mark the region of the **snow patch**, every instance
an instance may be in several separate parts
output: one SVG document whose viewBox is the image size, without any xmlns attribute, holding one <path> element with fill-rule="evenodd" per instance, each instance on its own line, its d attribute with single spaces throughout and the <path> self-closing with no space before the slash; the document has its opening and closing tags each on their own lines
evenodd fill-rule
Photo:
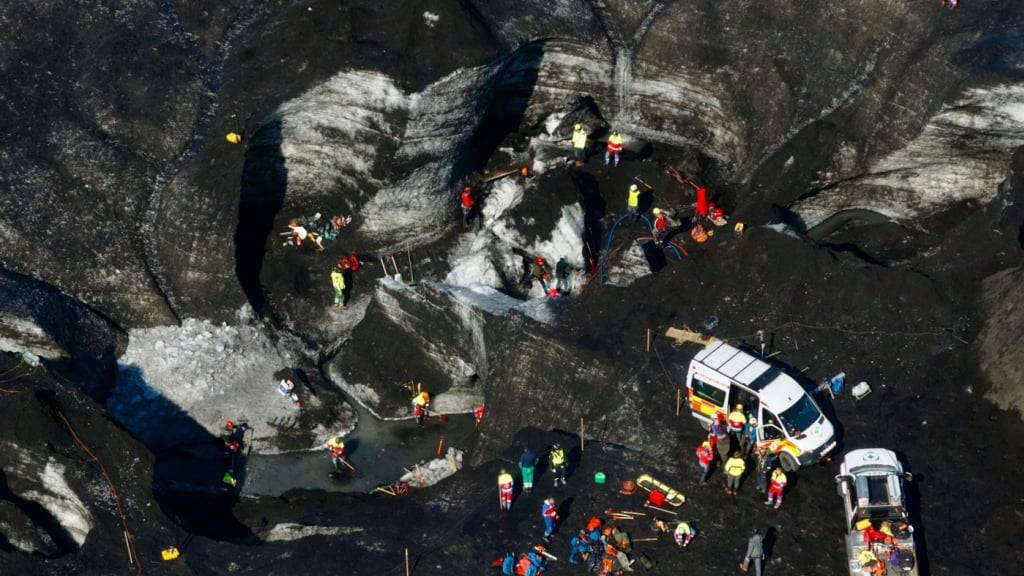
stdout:
<svg viewBox="0 0 1024 576">
<path fill-rule="evenodd" d="M 50 457 L 39 476 L 39 480 L 42 484 L 42 490 L 29 490 L 23 493 L 23 497 L 37 502 L 56 518 L 59 523 L 79 546 L 83 545 L 94 524 L 94 520 L 90 511 L 68 484 L 65 478 L 65 467 Z"/>
<path fill-rule="evenodd" d="M 263 540 L 268 542 L 291 541 L 313 536 L 341 536 L 355 534 L 364 532 L 364 528 L 358 527 L 308 526 L 295 523 L 280 523 L 275 525 L 264 535 Z"/>
</svg>

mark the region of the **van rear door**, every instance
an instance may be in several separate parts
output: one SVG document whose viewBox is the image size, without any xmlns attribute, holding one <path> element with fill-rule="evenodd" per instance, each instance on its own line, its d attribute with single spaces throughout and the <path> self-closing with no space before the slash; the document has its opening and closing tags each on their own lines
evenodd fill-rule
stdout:
<svg viewBox="0 0 1024 576">
<path fill-rule="evenodd" d="M 688 398 L 693 416 L 711 421 L 710 420 L 718 412 L 724 411 L 727 404 L 728 396 L 727 390 L 705 381 L 699 374 L 692 372 L 688 384 Z"/>
</svg>

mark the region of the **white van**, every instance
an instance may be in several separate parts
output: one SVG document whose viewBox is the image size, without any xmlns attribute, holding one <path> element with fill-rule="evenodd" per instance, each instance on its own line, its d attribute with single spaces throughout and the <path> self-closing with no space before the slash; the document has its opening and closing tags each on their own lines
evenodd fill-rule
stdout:
<svg viewBox="0 0 1024 576">
<path fill-rule="evenodd" d="M 748 417 L 756 417 L 758 421 L 758 445 L 764 447 L 779 455 L 781 465 L 789 472 L 800 466 L 817 462 L 835 448 L 834 428 L 813 399 L 798 383 L 779 368 L 722 341 L 716 340 L 695 355 L 689 366 L 686 382 L 688 402 L 693 416 L 709 424 L 719 413 L 727 415 L 736 404 L 742 404 Z"/>
</svg>

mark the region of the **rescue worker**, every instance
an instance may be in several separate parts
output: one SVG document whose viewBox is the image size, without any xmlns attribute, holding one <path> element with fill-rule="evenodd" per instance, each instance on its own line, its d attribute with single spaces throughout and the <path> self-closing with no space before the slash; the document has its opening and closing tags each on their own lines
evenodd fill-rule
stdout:
<svg viewBox="0 0 1024 576">
<path fill-rule="evenodd" d="M 564 487 L 566 484 L 566 471 L 567 463 L 564 451 L 557 442 L 552 447 L 549 453 L 549 467 L 552 473 L 554 486 L 557 487 L 560 481 Z"/>
<path fill-rule="evenodd" d="M 744 572 L 748 570 L 750 563 L 754 564 L 756 576 L 761 576 L 762 572 L 762 563 L 764 558 L 763 539 L 758 530 L 754 527 L 752 535 L 748 541 L 748 545 L 744 562 L 740 564 L 740 570 Z"/>
<path fill-rule="evenodd" d="M 331 272 L 330 276 L 334 293 L 334 306 L 337 308 L 342 308 L 347 304 L 348 298 L 348 292 L 344 272 L 344 260 L 339 260 L 334 271 Z"/>
<path fill-rule="evenodd" d="M 605 158 L 606 165 L 612 165 L 613 161 L 616 168 L 619 164 L 623 145 L 623 139 L 618 131 L 613 131 L 609 137 L 607 143 Z"/>
<path fill-rule="evenodd" d="M 353 273 L 358 271 L 362 264 L 357 255 L 351 254 L 343 259 L 341 262 L 342 269 L 349 272 Z"/>
<path fill-rule="evenodd" d="M 772 505 L 774 499 L 774 508 L 777 509 L 782 505 L 783 497 L 788 480 L 786 475 L 781 467 L 772 471 L 770 481 L 770 485 L 768 489 L 768 498 L 764 505 Z"/>
<path fill-rule="evenodd" d="M 686 548 L 696 535 L 696 530 L 692 528 L 688 522 L 679 522 L 676 527 L 673 533 L 674 539 L 678 546 Z"/>
<path fill-rule="evenodd" d="M 714 448 L 718 451 L 719 457 L 723 462 L 727 459 L 731 450 L 731 440 L 728 432 L 729 428 L 723 413 L 718 412 L 716 417 L 713 421 L 709 433 L 709 437 Z"/>
<path fill-rule="evenodd" d="M 351 222 L 351 217 L 344 217 L 336 215 L 329 220 L 317 229 L 320 239 L 332 241 L 336 239 L 339 235 L 341 230 L 347 226 Z"/>
<path fill-rule="evenodd" d="M 756 475 L 757 473 L 757 485 L 760 492 L 766 493 L 768 489 L 768 477 L 777 458 L 776 454 L 772 454 L 767 446 L 763 448 L 755 448 L 755 452 L 757 456 Z"/>
<path fill-rule="evenodd" d="M 574 125 L 574 131 L 571 138 L 574 157 L 577 166 L 581 166 L 586 160 L 586 155 L 588 135 L 582 124 L 578 123 Z"/>
<path fill-rule="evenodd" d="M 652 212 L 655 217 L 652 228 L 652 234 L 654 242 L 658 243 L 660 239 L 665 232 L 668 226 L 668 222 L 666 214 L 659 208 L 655 207 Z"/>
<path fill-rule="evenodd" d="M 894 539 L 883 531 L 878 529 L 872 524 L 863 531 L 863 538 L 865 545 L 870 547 L 876 544 L 890 544 L 894 542 Z"/>
<path fill-rule="evenodd" d="M 711 469 L 713 465 L 714 457 L 714 452 L 709 441 L 704 441 L 696 450 L 696 455 L 698 459 L 698 462 L 703 471 L 700 480 L 701 484 L 706 483 L 711 473 Z"/>
<path fill-rule="evenodd" d="M 740 442 L 747 424 L 747 418 L 743 410 L 743 404 L 736 404 L 734 408 L 728 415 L 728 424 L 730 433 L 734 442 Z"/>
<path fill-rule="evenodd" d="M 222 489 L 229 492 L 234 490 L 237 486 L 238 482 L 234 475 L 234 469 L 228 469 L 225 473 L 222 478 Z"/>
<path fill-rule="evenodd" d="M 299 218 L 294 218 L 288 222 L 289 232 L 283 233 L 290 237 L 282 244 L 285 246 L 293 245 L 300 248 L 303 242 L 308 238 L 317 246 L 320 251 L 325 250 L 318 234 L 307 229 Z"/>
<path fill-rule="evenodd" d="M 497 478 L 499 494 L 499 506 L 502 511 L 510 511 L 513 498 L 514 481 L 512 475 L 502 469 Z"/>
<path fill-rule="evenodd" d="M 626 572 L 634 572 L 631 566 L 635 561 L 629 559 L 628 555 L 624 552 L 615 548 L 614 546 L 608 546 L 606 553 L 611 556 L 614 556 L 621 569 Z"/>
<path fill-rule="evenodd" d="M 536 546 L 535 549 L 530 551 L 526 556 L 528 563 L 525 569 L 524 576 L 539 576 L 543 573 L 544 563 L 544 558 L 539 552 L 544 550 L 544 546 Z"/>
<path fill-rule="evenodd" d="M 224 449 L 233 455 L 237 455 L 243 447 L 244 443 L 244 436 L 246 431 L 250 428 L 247 423 L 240 423 L 236 425 L 232 420 L 227 420 L 224 428 L 225 432 L 224 443 Z"/>
<path fill-rule="evenodd" d="M 740 440 L 740 449 L 745 455 L 749 455 L 752 448 L 756 445 L 757 441 L 758 422 L 756 418 L 751 417 L 748 421 Z"/>
<path fill-rule="evenodd" d="M 325 446 L 328 449 L 330 457 L 335 473 L 341 473 L 343 464 L 347 462 L 344 453 L 345 447 L 342 436 L 338 436 L 328 440 Z"/>
<path fill-rule="evenodd" d="M 632 184 L 628 190 L 627 205 L 628 213 L 632 215 L 634 223 L 639 217 L 639 202 L 640 192 L 639 188 L 636 184 Z"/>
<path fill-rule="evenodd" d="M 535 466 L 537 462 L 537 457 L 528 447 L 524 447 L 518 463 L 523 484 L 523 491 L 528 493 L 532 491 Z"/>
<path fill-rule="evenodd" d="M 465 186 L 460 195 L 460 202 L 463 215 L 463 225 L 467 228 L 470 224 L 475 211 L 475 200 L 473 199 L 471 186 Z"/>
<path fill-rule="evenodd" d="M 413 398 L 413 413 L 418 426 L 423 426 L 423 422 L 425 417 L 426 412 L 430 404 L 430 397 L 429 393 L 425 391 L 422 391 Z"/>
<path fill-rule="evenodd" d="M 548 285 L 547 283 L 550 278 L 546 261 L 542 256 L 536 256 L 530 267 L 529 273 L 531 278 L 540 283 L 544 292 L 548 293 Z"/>
<path fill-rule="evenodd" d="M 293 381 L 289 379 L 281 379 L 277 387 L 277 391 L 283 396 L 291 400 L 296 407 L 301 408 L 301 403 L 298 396 L 294 391 L 295 385 Z"/>
<path fill-rule="evenodd" d="M 746 466 L 745 460 L 740 453 L 736 452 L 726 462 L 724 467 L 725 471 L 725 478 L 726 484 L 725 493 L 735 496 L 740 485 Z"/>
<path fill-rule="evenodd" d="M 629 534 L 615 526 L 610 525 L 606 527 L 603 535 L 606 543 L 610 544 L 625 552 L 629 552 L 631 548 L 631 540 Z"/>
<path fill-rule="evenodd" d="M 870 548 L 866 548 L 859 553 L 857 557 L 857 561 L 866 575 L 877 576 L 881 576 L 886 573 L 885 566 L 877 556 Z"/>
<path fill-rule="evenodd" d="M 545 524 L 544 540 L 549 540 L 555 529 L 556 523 L 559 518 L 554 497 L 548 497 L 543 501 L 541 509 L 541 515 Z"/>
<path fill-rule="evenodd" d="M 580 530 L 578 534 L 570 539 L 570 550 L 568 560 L 569 564 L 578 564 L 582 560 L 586 560 L 589 556 L 591 545 L 584 531 Z"/>
</svg>

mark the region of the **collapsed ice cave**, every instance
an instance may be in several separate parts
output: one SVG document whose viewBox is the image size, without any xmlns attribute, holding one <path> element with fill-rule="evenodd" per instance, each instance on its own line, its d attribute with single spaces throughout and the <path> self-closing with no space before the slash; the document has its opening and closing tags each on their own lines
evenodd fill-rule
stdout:
<svg viewBox="0 0 1024 576">
<path fill-rule="evenodd" d="M 539 505 L 551 484 L 542 468 L 536 493 L 520 495 L 511 513 L 498 515 L 494 479 L 524 447 L 573 446 L 568 487 L 556 488 L 565 527 L 554 538 L 547 574 L 583 573 L 563 561 L 569 536 L 590 517 L 613 507 L 641 506 L 613 488 L 645 472 L 678 487 L 689 499 L 680 511 L 702 534 L 685 553 L 664 540 L 642 546 L 655 574 L 721 574 L 736 569 L 752 526 L 774 535 L 767 574 L 845 574 L 841 507 L 829 462 L 799 470 L 781 511 L 765 510 L 750 481 L 734 500 L 698 482 L 693 450 L 706 434 L 677 402 L 695 346 L 672 346 L 668 327 L 711 330 L 717 338 L 766 354 L 809 387 L 839 371 L 870 385 L 871 395 L 822 400 L 843 451 L 872 446 L 892 447 L 916 477 L 908 496 L 922 575 L 1011 574 L 1020 570 L 1021 497 L 1015 468 L 1024 434 L 1024 291 L 1024 8 L 1011 0 L 962 0 L 954 11 L 939 2 L 791 2 L 631 0 L 450 0 L 67 3 L 17 0 L 2 5 L 0 202 L 0 574 L 399 574 L 407 548 L 413 575 L 495 573 L 491 560 L 539 543 Z M 707 189 L 730 223 L 701 244 L 683 227 L 663 249 L 651 241 L 649 213 L 656 206 L 688 220 L 695 201 L 693 188 L 668 176 L 670 168 Z M 450 446 L 465 455 L 460 471 L 402 496 L 368 495 L 374 487 L 411 475 Z M 290 220 L 350 214 L 352 222 L 322 247 L 285 245 Z M 323 443 L 344 434 L 355 476 L 333 480 Z M 363 262 L 347 279 L 350 301 L 335 308 L 330 272 L 348 254 Z M 249 424 L 240 455 L 225 455 L 220 437 L 227 419 Z M 409 390 L 419 385 L 435 397 L 423 427 L 412 422 Z M 568 160 L 574 124 L 590 133 L 590 154 L 580 166 Z M 605 166 L 604 142 L 614 129 L 626 139 L 621 165 Z M 560 296 L 549 299 L 528 268 L 541 255 Z M 472 185 L 478 200 L 469 226 L 462 221 L 458 191 Z M 641 218 L 623 217 L 631 184 L 642 185 Z M 281 379 L 294 381 L 297 404 L 275 390 Z M 240 485 L 227 493 L 220 488 L 229 469 Z"/>
</svg>

